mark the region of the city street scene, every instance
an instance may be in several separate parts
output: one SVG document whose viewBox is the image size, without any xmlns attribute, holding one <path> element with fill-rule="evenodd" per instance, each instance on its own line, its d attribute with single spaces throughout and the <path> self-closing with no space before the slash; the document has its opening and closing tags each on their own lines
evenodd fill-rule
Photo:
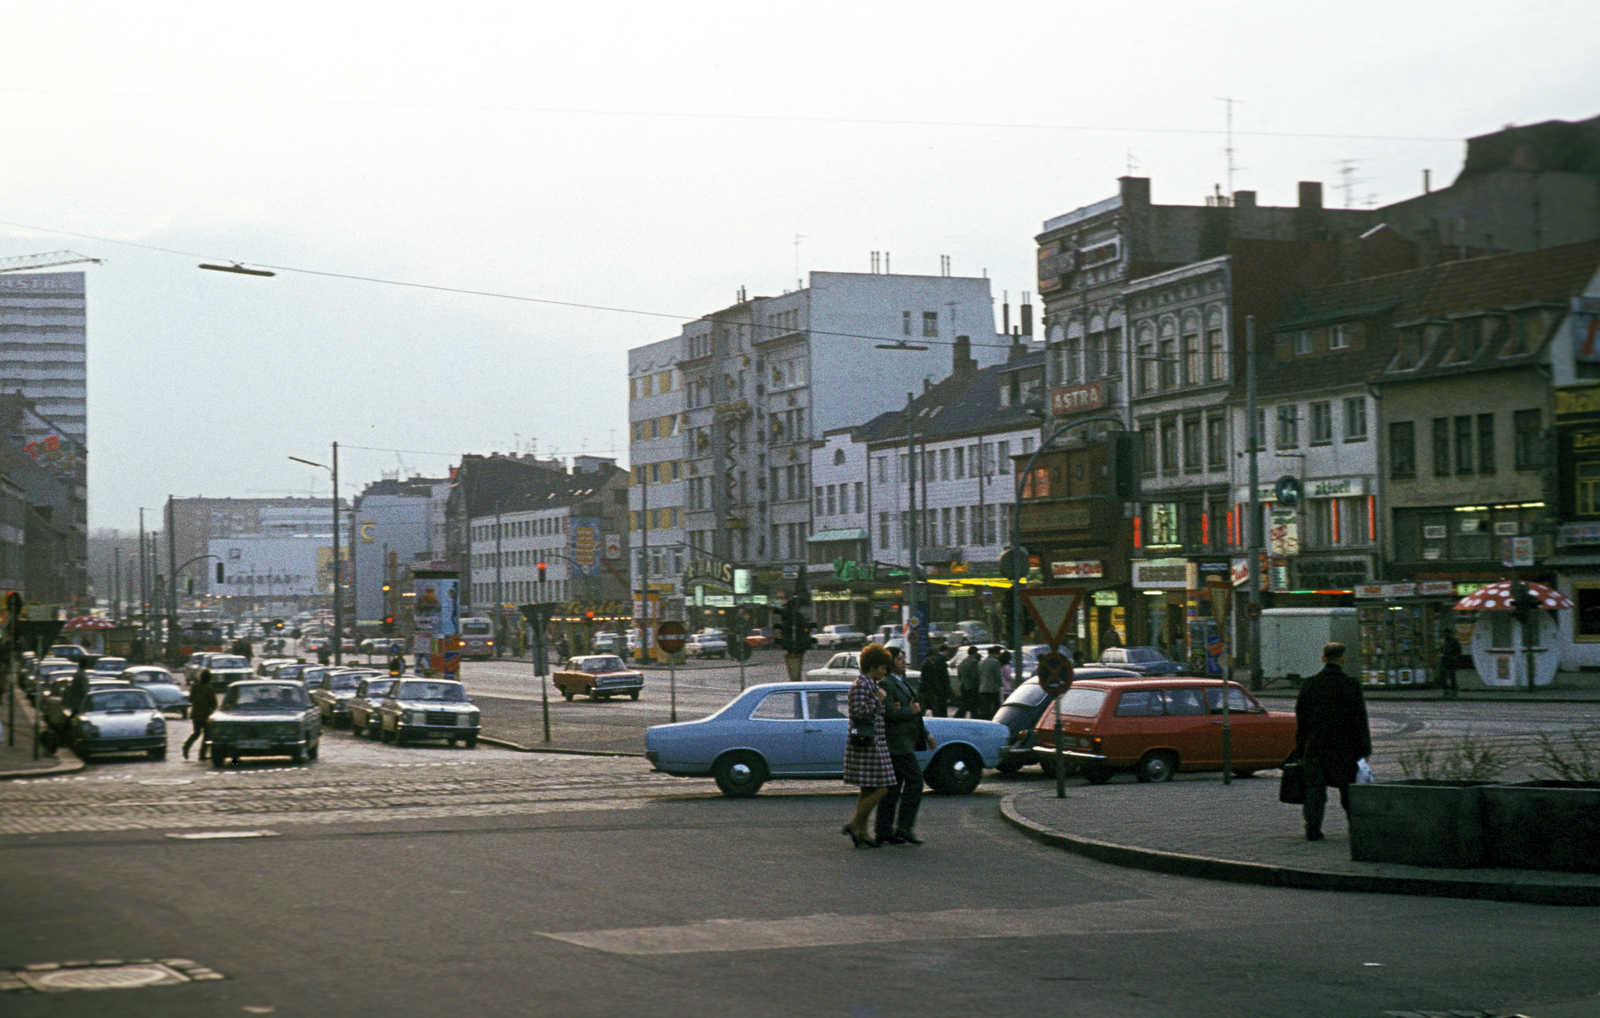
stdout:
<svg viewBox="0 0 1600 1018">
<path fill-rule="evenodd" d="M 1596 23 L 1576 8 L 1446 4 L 1088 10 L 1019 0 L 952 26 L 938 8 L 588 10 L 501 7 L 410 20 L 335 6 L 306 17 L 162 4 L 140 13 L 17 11 L 0 46 L 0 103 L 12 142 L 0 231 L 0 1016 L 971 1016 L 1600 1018 L 1600 113 L 1592 83 Z"/>
</svg>

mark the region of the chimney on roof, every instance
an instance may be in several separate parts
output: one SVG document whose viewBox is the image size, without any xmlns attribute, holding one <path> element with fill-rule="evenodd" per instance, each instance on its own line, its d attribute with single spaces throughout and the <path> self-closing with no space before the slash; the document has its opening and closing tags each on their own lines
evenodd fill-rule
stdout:
<svg viewBox="0 0 1600 1018">
<path fill-rule="evenodd" d="M 1250 208 L 1252 209 L 1257 207 L 1257 195 L 1255 191 L 1251 190 L 1239 190 L 1234 192 L 1233 197 L 1233 208 Z"/>
<path fill-rule="evenodd" d="M 1298 207 L 1302 209 L 1323 209 L 1322 183 L 1315 181 L 1300 181 L 1298 185 Z"/>
<path fill-rule="evenodd" d="M 1150 178 L 1125 176 L 1119 179 L 1119 192 L 1124 206 L 1143 205 L 1150 205 Z"/>
<path fill-rule="evenodd" d="M 1020 320 L 1022 336 L 1031 339 L 1033 332 L 1033 306 L 1028 292 L 1024 292 L 1020 306 Z"/>
<path fill-rule="evenodd" d="M 1008 292 L 1003 291 L 1002 310 L 1002 328 L 1001 332 L 1008 335 L 1011 331 L 1010 320 L 1010 309 Z"/>
<path fill-rule="evenodd" d="M 971 355 L 971 341 L 969 336 L 962 335 L 956 337 L 953 350 L 952 374 L 956 376 L 968 376 L 976 372 L 976 361 Z"/>
</svg>

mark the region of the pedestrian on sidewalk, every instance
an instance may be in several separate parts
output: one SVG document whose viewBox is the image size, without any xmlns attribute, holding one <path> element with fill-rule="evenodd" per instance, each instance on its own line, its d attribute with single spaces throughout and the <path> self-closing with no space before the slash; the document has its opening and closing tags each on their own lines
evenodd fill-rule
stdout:
<svg viewBox="0 0 1600 1018">
<path fill-rule="evenodd" d="M 933 648 L 920 670 L 920 701 L 925 710 L 936 717 L 945 717 L 949 706 L 950 696 L 950 677 L 945 655 L 945 648 L 941 645 Z"/>
<path fill-rule="evenodd" d="M 883 701 L 883 731 L 894 775 L 877 807 L 875 836 L 878 843 L 919 845 L 923 843 L 914 833 L 923 787 L 923 773 L 917 758 L 918 750 L 932 747 L 933 741 L 926 732 L 917 695 L 905 678 L 903 651 L 892 651 L 891 669 L 878 681 L 887 698 Z"/>
<path fill-rule="evenodd" d="M 1323 647 L 1323 669 L 1303 682 L 1296 703 L 1297 725 L 1295 755 L 1299 760 L 1305 784 L 1304 818 L 1306 839 L 1313 841 L 1323 840 L 1322 826 L 1329 787 L 1338 788 L 1341 807 L 1349 814 L 1348 788 L 1357 776 L 1358 762 L 1372 754 L 1372 744 L 1364 700 L 1358 680 L 1342 671 L 1347 647 L 1332 641 Z"/>
<path fill-rule="evenodd" d="M 873 643 L 863 649 L 860 656 L 861 673 L 848 691 L 849 732 L 843 763 L 843 781 L 860 787 L 854 817 L 841 830 L 856 847 L 878 848 L 881 844 L 868 835 L 867 824 L 873 809 L 885 796 L 889 785 L 895 781 L 894 767 L 887 747 L 883 706 L 888 694 L 879 684 L 888 671 L 892 660 L 890 654 L 881 644 Z"/>
<path fill-rule="evenodd" d="M 190 748 L 198 739 L 201 743 L 197 759 L 205 760 L 208 744 L 205 740 L 209 719 L 219 704 L 212 682 L 212 672 L 208 669 L 202 669 L 196 684 L 190 691 L 190 716 L 193 726 L 193 731 L 182 747 L 182 756 L 188 760 Z"/>
<path fill-rule="evenodd" d="M 958 668 L 957 674 L 959 687 L 957 706 L 953 717 L 977 718 L 980 678 L 980 650 L 974 645 L 969 644 Z"/>
<path fill-rule="evenodd" d="M 1458 680 L 1457 671 L 1460 666 L 1463 653 L 1462 646 L 1452 629 L 1446 631 L 1440 646 L 1439 681 L 1442 699 L 1455 699 L 1458 693 Z"/>
<path fill-rule="evenodd" d="M 991 720 L 999 707 L 1003 673 L 1003 667 L 1000 657 L 1002 649 L 998 644 L 989 648 L 988 656 L 983 659 L 979 666 L 979 686 L 978 711 L 975 716 L 985 720 Z"/>
<path fill-rule="evenodd" d="M 1003 650 L 1000 655 L 1001 673 L 1001 684 L 1000 693 L 1002 700 L 1010 695 L 1015 688 L 1014 671 L 1012 665 L 1012 656 L 1010 650 Z"/>
<path fill-rule="evenodd" d="M 388 671 L 391 676 L 403 676 L 406 666 L 403 654 L 397 649 L 388 662 Z"/>
</svg>

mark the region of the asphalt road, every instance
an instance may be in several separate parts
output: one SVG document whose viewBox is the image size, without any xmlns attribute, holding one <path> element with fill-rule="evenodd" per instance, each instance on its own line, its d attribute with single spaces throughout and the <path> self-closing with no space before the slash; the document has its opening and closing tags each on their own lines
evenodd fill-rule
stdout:
<svg viewBox="0 0 1600 1018">
<path fill-rule="evenodd" d="M 971 797 L 926 799 L 920 848 L 851 849 L 837 832 L 853 801 L 837 783 L 778 784 L 752 800 L 724 800 L 706 782 L 652 776 L 635 760 L 482 753 L 414 753 L 416 767 L 333 759 L 305 768 L 264 766 L 137 778 L 98 768 L 79 779 L 0 785 L 0 817 L 30 817 L 32 833 L 0 834 L 0 969 L 73 960 L 187 959 L 223 975 L 221 980 L 95 992 L 0 991 L 0 1011 L 10 1016 L 279 1015 L 511 1016 L 908 1015 L 1346 1016 L 1428 1011 L 1502 1014 L 1516 1007 L 1537 1018 L 1581 1014 L 1545 1003 L 1597 998 L 1592 910 L 1276 890 L 1149 875 L 1104 866 L 1033 845 L 998 822 L 996 784 Z"/>
</svg>

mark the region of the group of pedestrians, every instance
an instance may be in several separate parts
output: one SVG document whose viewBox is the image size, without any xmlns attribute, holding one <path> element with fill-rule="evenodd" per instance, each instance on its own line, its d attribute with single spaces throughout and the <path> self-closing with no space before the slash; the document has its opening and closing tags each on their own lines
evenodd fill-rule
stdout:
<svg viewBox="0 0 1600 1018">
<path fill-rule="evenodd" d="M 924 708 L 935 717 L 953 716 L 988 720 L 993 718 L 1003 699 L 1012 691 L 1014 679 L 1010 652 L 1001 646 L 991 646 L 986 650 L 970 644 L 957 665 L 955 685 L 951 681 L 949 652 L 941 646 L 934 647 L 921 667 L 920 691 Z"/>
</svg>

